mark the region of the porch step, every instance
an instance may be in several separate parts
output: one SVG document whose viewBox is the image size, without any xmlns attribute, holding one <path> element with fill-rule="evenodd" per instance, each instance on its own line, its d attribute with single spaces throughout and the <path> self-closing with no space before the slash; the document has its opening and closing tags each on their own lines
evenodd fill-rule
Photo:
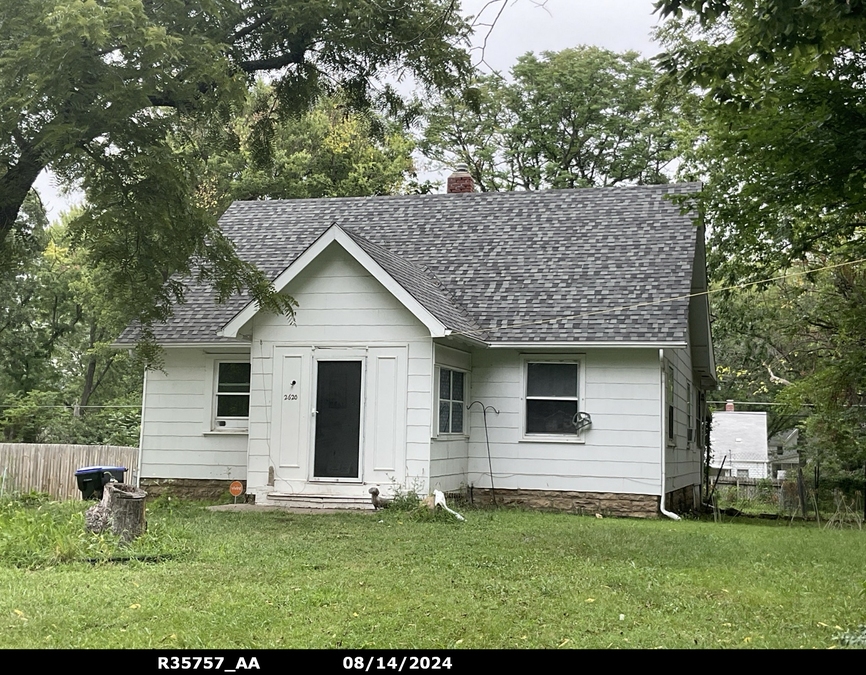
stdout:
<svg viewBox="0 0 866 675">
<path fill-rule="evenodd" d="M 372 502 L 369 497 L 333 495 L 274 493 L 267 494 L 267 503 L 284 507 L 318 509 L 353 510 L 373 510 Z"/>
</svg>

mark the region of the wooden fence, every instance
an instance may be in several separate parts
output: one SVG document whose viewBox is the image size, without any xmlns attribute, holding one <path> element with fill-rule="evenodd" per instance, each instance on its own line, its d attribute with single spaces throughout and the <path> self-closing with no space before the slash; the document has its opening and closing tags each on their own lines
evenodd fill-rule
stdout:
<svg viewBox="0 0 866 675">
<path fill-rule="evenodd" d="M 44 444 L 0 443 L 0 494 L 4 495 L 28 492 L 32 490 L 47 493 L 57 500 L 76 499 L 81 497 L 75 475 L 77 469 L 89 466 L 126 466 L 125 482 L 135 484 L 137 479 L 138 448 L 102 445 L 103 446 Z"/>
</svg>

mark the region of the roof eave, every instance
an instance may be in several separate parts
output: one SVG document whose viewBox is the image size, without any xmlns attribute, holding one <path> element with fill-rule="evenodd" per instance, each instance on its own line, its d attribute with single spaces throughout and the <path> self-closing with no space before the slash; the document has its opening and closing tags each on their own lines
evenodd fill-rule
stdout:
<svg viewBox="0 0 866 675">
<path fill-rule="evenodd" d="M 617 348 L 640 349 L 648 349 L 669 348 L 674 349 L 685 348 L 689 345 L 683 341 L 543 341 L 500 341 L 487 343 L 489 348 L 521 349 L 525 348 L 552 349 Z"/>
</svg>

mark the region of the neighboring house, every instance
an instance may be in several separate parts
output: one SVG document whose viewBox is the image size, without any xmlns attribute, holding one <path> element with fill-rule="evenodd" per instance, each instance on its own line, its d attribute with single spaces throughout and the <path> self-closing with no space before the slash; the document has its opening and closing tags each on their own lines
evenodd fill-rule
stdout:
<svg viewBox="0 0 866 675">
<path fill-rule="evenodd" d="M 771 474 L 772 478 L 784 479 L 796 476 L 796 471 L 800 464 L 798 445 L 799 439 L 799 429 L 790 429 L 778 433 L 769 439 L 769 457 L 771 468 Z"/>
<path fill-rule="evenodd" d="M 715 411 L 712 415 L 711 438 L 710 442 L 711 458 L 710 466 L 716 474 L 721 469 L 722 475 L 741 478 L 763 479 L 769 477 L 769 466 L 766 412 L 735 411 L 733 403 L 729 400 L 724 411 Z"/>
<path fill-rule="evenodd" d="M 225 480 L 241 479 L 258 503 L 369 505 L 368 487 L 462 490 L 489 501 L 493 487 L 498 501 L 624 515 L 656 515 L 662 495 L 667 508 L 691 507 L 700 481 L 704 392 L 715 385 L 706 284 L 703 231 L 668 195 L 688 196 L 701 188 L 696 184 L 599 189 L 236 202 L 219 221 L 242 255 L 272 276 L 276 288 L 299 302 L 294 322 L 260 311 L 243 296 L 217 307 L 206 289 L 193 289 L 169 322 L 154 329 L 165 350 L 163 371 L 146 372 L 142 425 L 141 475 L 145 484 L 160 482 L 226 486 Z M 448 180 L 471 191 L 467 173 Z"/>
</svg>

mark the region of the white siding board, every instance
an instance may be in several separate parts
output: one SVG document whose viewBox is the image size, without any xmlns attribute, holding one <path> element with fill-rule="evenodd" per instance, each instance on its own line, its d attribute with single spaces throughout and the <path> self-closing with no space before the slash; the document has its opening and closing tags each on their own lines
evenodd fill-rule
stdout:
<svg viewBox="0 0 866 675">
<path fill-rule="evenodd" d="M 194 408 L 160 407 L 155 407 L 148 410 L 148 421 L 152 423 L 160 422 L 164 423 L 179 422 L 189 423 L 192 420 L 198 427 L 204 416 L 204 407 Z"/>
<path fill-rule="evenodd" d="M 153 397 L 155 401 L 158 401 L 157 405 L 166 405 L 160 397 L 167 396 L 203 396 L 204 390 L 204 384 L 203 379 L 196 381 L 175 381 L 167 379 L 166 376 L 160 376 L 164 379 L 159 379 L 151 372 L 148 376 L 147 390 L 149 395 Z"/>
<path fill-rule="evenodd" d="M 408 391 L 407 406 L 409 410 L 421 410 L 428 411 L 430 406 L 430 397 L 429 392 Z"/>
<path fill-rule="evenodd" d="M 587 382 L 586 391 L 587 400 L 594 399 L 605 399 L 622 402 L 645 401 L 643 402 L 658 401 L 658 370 L 656 370 L 656 382 L 645 382 L 641 381 L 630 384 L 615 382 L 611 383 Z M 655 361 L 658 362 L 657 352 Z"/>
<path fill-rule="evenodd" d="M 423 375 L 409 375 L 408 380 L 408 388 L 409 392 L 423 393 L 429 396 L 431 393 L 431 374 L 428 373 Z"/>
<path fill-rule="evenodd" d="M 246 465 L 246 451 L 199 451 L 183 450 L 184 463 L 188 465 L 213 467 L 217 469 L 221 466 L 230 466 L 242 468 Z M 169 464 L 176 462 L 178 450 L 151 450 L 148 462 L 155 464 Z"/>
<path fill-rule="evenodd" d="M 425 428 L 429 427 L 430 421 L 429 403 L 426 409 L 418 409 L 412 408 L 407 411 L 407 423 L 411 426 L 425 427 Z"/>
</svg>

